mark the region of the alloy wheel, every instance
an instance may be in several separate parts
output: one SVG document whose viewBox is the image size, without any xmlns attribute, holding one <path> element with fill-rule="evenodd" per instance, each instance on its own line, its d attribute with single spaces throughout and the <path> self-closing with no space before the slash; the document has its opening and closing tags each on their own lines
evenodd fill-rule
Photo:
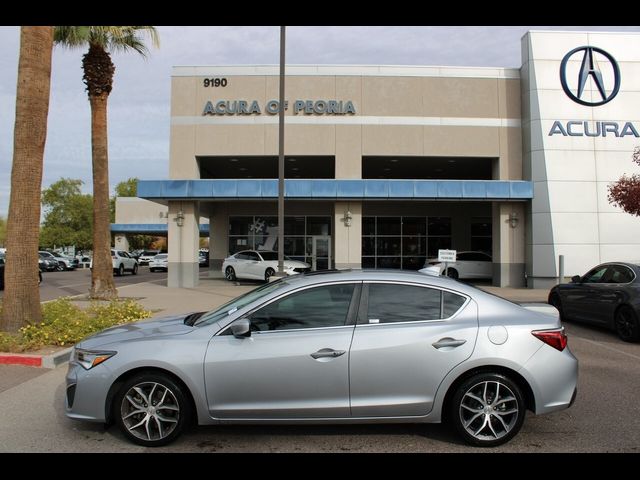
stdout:
<svg viewBox="0 0 640 480">
<path fill-rule="evenodd" d="M 175 394 L 165 385 L 155 382 L 143 382 L 133 386 L 127 391 L 122 400 L 120 411 L 122 423 L 129 433 L 138 439 L 151 442 L 163 440 L 173 433 L 180 419 L 180 406 Z"/>
<path fill-rule="evenodd" d="M 499 440 L 508 435 L 514 428 L 518 422 L 519 410 L 518 402 L 515 394 L 507 385 L 498 381 L 484 381 L 474 385 L 466 391 L 462 397 L 459 408 L 459 417 L 465 431 L 472 437 L 480 441 L 492 441 Z"/>
</svg>

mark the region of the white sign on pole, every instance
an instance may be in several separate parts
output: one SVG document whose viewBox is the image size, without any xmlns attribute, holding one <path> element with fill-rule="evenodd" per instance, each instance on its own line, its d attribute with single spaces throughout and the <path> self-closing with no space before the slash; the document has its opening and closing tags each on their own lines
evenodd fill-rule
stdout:
<svg viewBox="0 0 640 480">
<path fill-rule="evenodd" d="M 452 262 L 456 262 L 456 255 L 457 251 L 455 250 L 447 250 L 439 249 L 438 252 L 438 261 L 441 262 L 445 262 L 449 263 Z"/>
</svg>

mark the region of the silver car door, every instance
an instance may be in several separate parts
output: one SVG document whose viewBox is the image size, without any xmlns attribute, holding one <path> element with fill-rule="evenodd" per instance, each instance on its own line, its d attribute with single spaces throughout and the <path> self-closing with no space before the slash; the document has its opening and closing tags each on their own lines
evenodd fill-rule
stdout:
<svg viewBox="0 0 640 480">
<path fill-rule="evenodd" d="M 244 338 L 235 338 L 228 327 L 212 338 L 207 349 L 204 368 L 207 399 L 210 416 L 222 419 L 253 419 L 349 417 L 349 349 L 353 334 L 360 284 L 343 282 L 309 287 L 285 295 L 260 307 L 246 316 L 251 322 L 251 336 Z"/>
<path fill-rule="evenodd" d="M 421 416 L 430 412 L 437 389 L 446 374 L 454 367 L 468 358 L 473 352 L 478 330 L 477 308 L 475 302 L 463 295 L 422 286 L 399 283 L 382 283 L 373 282 L 364 284 L 358 320 L 350 353 L 350 384 L 352 417 L 376 417 Z"/>
</svg>

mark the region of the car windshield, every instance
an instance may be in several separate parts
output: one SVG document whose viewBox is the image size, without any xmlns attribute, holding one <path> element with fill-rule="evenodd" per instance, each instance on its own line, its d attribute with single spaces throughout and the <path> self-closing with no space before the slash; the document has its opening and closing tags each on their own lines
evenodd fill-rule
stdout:
<svg viewBox="0 0 640 480">
<path fill-rule="evenodd" d="M 277 261 L 278 259 L 278 254 L 277 252 L 273 252 L 259 251 L 258 253 L 260 254 L 264 261 Z M 290 258 L 289 257 L 285 255 L 284 258 L 286 260 L 290 260 Z"/>
<path fill-rule="evenodd" d="M 198 319 L 194 326 L 198 326 L 209 325 L 222 319 L 258 299 L 286 286 L 286 282 L 280 280 L 262 286 L 250 291 L 243 295 L 234 299 L 207 313 Z"/>
</svg>

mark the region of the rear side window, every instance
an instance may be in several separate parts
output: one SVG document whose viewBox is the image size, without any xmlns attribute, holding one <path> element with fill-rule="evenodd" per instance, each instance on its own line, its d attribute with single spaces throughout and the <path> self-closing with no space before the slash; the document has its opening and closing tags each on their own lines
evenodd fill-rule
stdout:
<svg viewBox="0 0 640 480">
<path fill-rule="evenodd" d="M 606 283 L 627 283 L 631 282 L 634 278 L 634 274 L 628 267 L 620 265 L 611 266 L 607 274 L 610 278 L 606 279 Z"/>
<path fill-rule="evenodd" d="M 438 289 L 398 284 L 369 284 L 368 307 L 366 318 L 360 318 L 360 323 L 374 324 L 423 321 L 428 320 L 436 320 L 450 317 L 460 309 L 465 301 L 465 297 L 449 292 L 444 292 Z"/>
</svg>

